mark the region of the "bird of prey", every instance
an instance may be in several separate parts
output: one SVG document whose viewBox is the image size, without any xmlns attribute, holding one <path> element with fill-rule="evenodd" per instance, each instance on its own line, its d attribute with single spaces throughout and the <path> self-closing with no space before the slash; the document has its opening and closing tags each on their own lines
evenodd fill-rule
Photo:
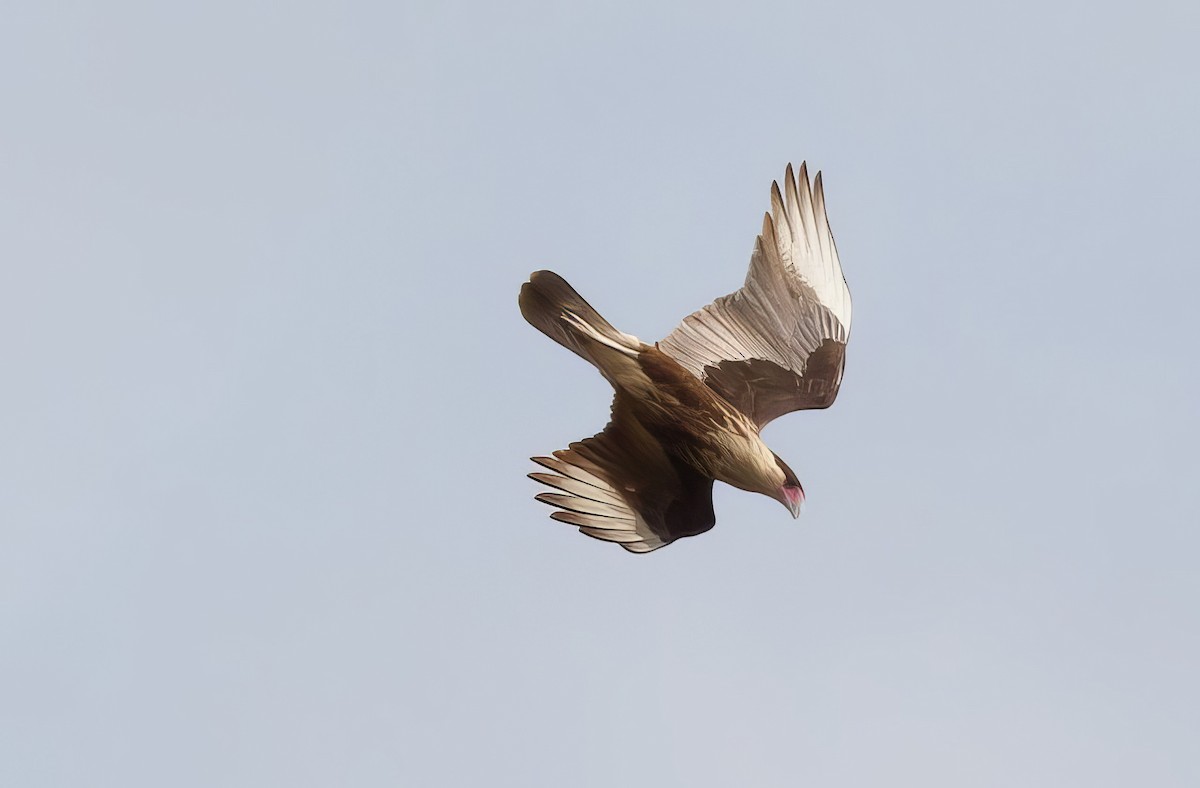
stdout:
<svg viewBox="0 0 1200 788">
<path fill-rule="evenodd" d="M 664 339 L 652 345 L 614 328 L 561 277 L 550 271 L 536 271 L 520 289 L 519 306 L 527 322 L 594 365 L 616 390 L 610 423 L 601 433 L 534 461 L 546 470 L 528 475 L 555 490 L 535 496 L 556 508 L 551 518 L 577 526 L 582 533 L 641 554 L 711 529 L 716 522 L 711 493 L 714 480 L 776 499 L 798 518 L 806 495 L 795 474 L 760 438 L 760 430 L 776 417 L 793 411 L 829 407 L 839 391 L 851 321 L 851 301 L 826 214 L 821 173 L 810 186 L 806 164 L 795 177 L 789 163 L 782 186 L 771 184 L 771 211 L 765 215 L 743 287 L 688 316 Z"/>
</svg>

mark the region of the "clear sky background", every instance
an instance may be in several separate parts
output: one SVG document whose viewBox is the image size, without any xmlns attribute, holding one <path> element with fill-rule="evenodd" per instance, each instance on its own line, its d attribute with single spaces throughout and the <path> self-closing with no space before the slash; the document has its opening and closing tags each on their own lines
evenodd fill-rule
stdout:
<svg viewBox="0 0 1200 788">
<path fill-rule="evenodd" d="M 1200 785 L 1200 513 L 1199 316 L 1200 14 L 1195 3 L 410 3 L 7 3 L 0 44 L 0 781 L 5 786 L 1085 786 Z M 617 326 L 650 341 L 742 280 L 772 180 L 803 159 L 825 172 L 829 210 L 856 308 L 844 387 L 833 409 L 781 418 L 764 435 L 802 478 L 810 500 L 799 522 L 772 500 L 717 486 L 715 530 L 637 557 L 549 520 L 527 460 L 602 429 L 611 392 L 596 372 L 522 322 L 515 295 L 530 270 L 556 269 Z"/>
</svg>

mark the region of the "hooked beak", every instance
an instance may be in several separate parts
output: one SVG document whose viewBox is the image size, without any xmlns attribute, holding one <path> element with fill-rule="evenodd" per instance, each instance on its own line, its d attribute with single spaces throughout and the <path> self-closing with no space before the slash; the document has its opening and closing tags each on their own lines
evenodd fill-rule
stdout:
<svg viewBox="0 0 1200 788">
<path fill-rule="evenodd" d="M 783 496 L 783 502 L 795 520 L 799 517 L 805 500 L 805 496 L 802 487 L 785 486 L 782 490 Z"/>
</svg>

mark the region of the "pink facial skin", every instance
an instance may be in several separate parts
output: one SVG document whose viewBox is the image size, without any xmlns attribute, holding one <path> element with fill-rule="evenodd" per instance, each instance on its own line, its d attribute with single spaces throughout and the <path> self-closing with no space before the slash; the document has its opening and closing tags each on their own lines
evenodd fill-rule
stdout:
<svg viewBox="0 0 1200 788">
<path fill-rule="evenodd" d="M 805 500 L 805 496 L 802 488 L 798 486 L 785 485 L 782 490 L 785 504 L 792 514 L 794 518 L 798 518 L 800 514 L 802 506 Z"/>
</svg>

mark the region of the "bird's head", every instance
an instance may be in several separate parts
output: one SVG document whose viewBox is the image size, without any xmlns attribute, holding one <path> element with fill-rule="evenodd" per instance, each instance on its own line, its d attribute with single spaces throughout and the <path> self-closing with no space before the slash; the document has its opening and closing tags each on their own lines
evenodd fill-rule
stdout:
<svg viewBox="0 0 1200 788">
<path fill-rule="evenodd" d="M 777 500 L 784 504 L 794 518 L 798 518 L 805 499 L 805 495 L 802 487 L 795 474 L 778 455 L 774 455 L 775 461 L 783 475 L 783 483 L 778 487 L 773 496 Z"/>
</svg>

